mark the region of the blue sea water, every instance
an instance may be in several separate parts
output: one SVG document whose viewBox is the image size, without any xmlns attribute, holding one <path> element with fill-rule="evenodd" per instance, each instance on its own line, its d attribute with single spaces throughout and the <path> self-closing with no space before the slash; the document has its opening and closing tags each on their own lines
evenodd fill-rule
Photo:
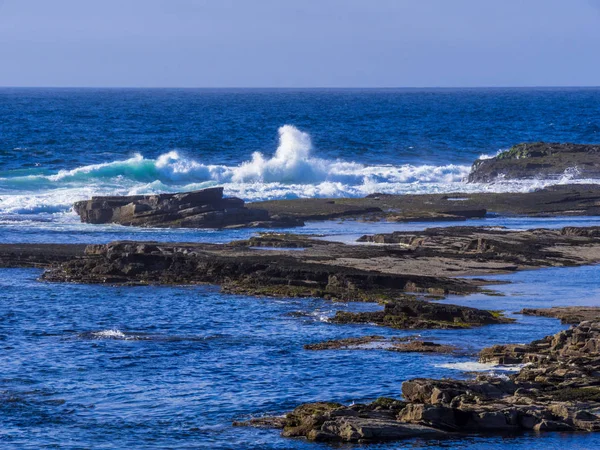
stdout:
<svg viewBox="0 0 600 450">
<path fill-rule="evenodd" d="M 377 191 L 391 193 L 490 190 L 528 190 L 546 183 L 541 181 L 471 185 L 462 182 L 474 160 L 483 155 L 492 155 L 521 141 L 562 141 L 595 143 L 600 141 L 600 89 L 580 89 L 294 90 L 208 90 L 0 89 L 0 221 L 31 219 L 63 220 L 73 201 L 97 194 L 130 194 L 194 189 L 223 184 L 227 193 L 251 200 L 322 196 L 360 196 Z"/>
<path fill-rule="evenodd" d="M 180 191 L 218 185 L 247 200 L 323 196 L 359 196 L 374 192 L 528 191 L 551 183 L 570 182 L 569 173 L 559 180 L 499 181 L 486 186 L 463 182 L 473 160 L 523 141 L 600 142 L 600 89 L 197 90 L 0 89 L 0 242 L 65 242 L 98 243 L 119 239 L 218 242 L 247 238 L 258 230 L 159 230 L 80 224 L 69 205 L 92 195 Z M 564 329 L 556 320 L 515 315 L 517 323 L 466 330 L 425 330 L 422 336 L 459 345 L 465 352 L 459 356 L 404 354 L 382 351 L 305 351 L 304 343 L 376 333 L 391 336 L 415 334 L 365 325 L 333 325 L 326 320 L 338 310 L 369 310 L 377 305 L 334 303 L 318 299 L 272 299 L 220 294 L 217 287 L 118 287 L 39 283 L 39 269 L 0 269 L 0 448 L 129 448 L 316 449 L 330 446 L 281 438 L 276 430 L 231 427 L 232 421 L 268 414 L 281 414 L 306 401 L 366 402 L 381 396 L 399 397 L 401 382 L 412 377 L 465 377 L 470 370 L 502 372 L 503 368 L 478 365 L 474 354 L 482 347 L 496 343 L 525 342 Z M 444 301 L 514 312 L 528 306 L 598 305 L 600 274 L 598 266 L 530 271 L 496 277 L 512 283 L 493 287 L 506 295 L 452 297 Z M 365 446 L 347 445 L 335 448 L 600 448 L 600 437 L 593 435 L 533 435 L 459 438 L 440 442 L 413 441 Z M 353 220 L 310 223 L 294 232 L 315 234 L 349 243 L 366 233 L 424 229 L 432 224 L 361 223 Z M 512 229 L 600 225 L 596 217 L 535 218 L 493 217 L 467 222 L 471 225 L 502 225 Z"/>
</svg>

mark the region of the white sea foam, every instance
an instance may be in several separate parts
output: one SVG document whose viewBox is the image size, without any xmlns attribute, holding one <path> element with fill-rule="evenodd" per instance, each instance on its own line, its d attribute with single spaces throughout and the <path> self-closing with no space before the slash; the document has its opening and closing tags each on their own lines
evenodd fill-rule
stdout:
<svg viewBox="0 0 600 450">
<path fill-rule="evenodd" d="M 436 365 L 436 367 L 462 371 L 465 372 L 517 372 L 523 368 L 523 364 L 517 365 L 500 365 L 488 363 L 484 363 L 469 361 L 465 362 L 448 363 Z"/>
<path fill-rule="evenodd" d="M 174 149 L 153 159 L 137 154 L 127 159 L 88 165 L 47 175 L 31 175 L 0 178 L 0 218 L 8 214 L 35 215 L 70 220 L 65 214 L 75 201 L 89 198 L 94 195 L 130 195 L 195 190 L 217 185 L 224 186 L 226 195 L 241 197 L 249 201 L 288 198 L 328 197 L 360 197 L 376 192 L 395 194 L 411 193 L 486 192 L 524 192 L 550 185 L 571 182 L 598 182 L 598 180 L 574 180 L 576 169 L 569 171 L 559 180 L 546 180 L 500 181 L 484 184 L 468 183 L 464 181 L 470 170 L 468 165 L 449 164 L 440 166 L 407 164 L 395 165 L 367 165 L 349 161 L 326 159 L 315 157 L 310 135 L 288 124 L 279 128 L 279 144 L 272 157 L 256 152 L 248 161 L 236 166 L 207 164 Z"/>
<path fill-rule="evenodd" d="M 124 339 L 122 340 L 128 339 L 128 336 L 121 331 L 117 329 L 109 329 L 90 333 L 94 338 L 99 339 Z"/>
</svg>

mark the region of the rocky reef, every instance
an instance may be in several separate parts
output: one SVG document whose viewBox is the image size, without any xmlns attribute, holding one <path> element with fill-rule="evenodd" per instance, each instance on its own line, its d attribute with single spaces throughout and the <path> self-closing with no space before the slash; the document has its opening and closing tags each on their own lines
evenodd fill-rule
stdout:
<svg viewBox="0 0 600 450">
<path fill-rule="evenodd" d="M 387 338 L 377 335 L 339 339 L 304 345 L 304 349 L 309 350 L 382 350 L 393 351 L 403 353 L 452 353 L 458 350 L 455 346 L 422 340 L 419 336 L 397 337 Z"/>
<path fill-rule="evenodd" d="M 376 301 L 396 295 L 407 290 L 444 294 L 449 293 L 464 294 L 474 292 L 478 289 L 476 283 L 440 276 L 394 273 L 350 267 L 334 263 L 335 255 L 356 247 L 333 243 L 323 243 L 301 252 L 263 250 L 241 246 L 237 243 L 232 245 L 141 242 L 115 242 L 109 244 L 88 246 L 83 257 L 72 259 L 48 270 L 42 276 L 43 280 L 92 283 L 131 284 L 198 284 L 203 283 L 220 284 L 225 292 L 284 297 L 316 297 L 352 301 Z"/>
<path fill-rule="evenodd" d="M 509 323 L 514 320 L 503 317 L 499 312 L 482 310 L 474 308 L 448 304 L 441 304 L 407 297 L 387 302 L 382 311 L 353 313 L 340 311 L 330 320 L 334 323 L 368 323 L 400 329 L 445 329 L 466 328 L 501 323 Z"/>
<path fill-rule="evenodd" d="M 472 227 L 431 228 L 421 232 L 400 232 L 384 237 L 385 242 L 399 242 L 387 245 L 349 245 L 287 234 L 265 234 L 229 244 L 162 243 L 154 242 L 119 242 L 87 246 L 85 254 L 59 263 L 45 272 L 41 278 L 50 281 L 125 284 L 184 284 L 205 283 L 220 284 L 225 292 L 284 297 L 317 297 L 348 301 L 388 301 L 402 298 L 405 292 L 436 295 L 466 294 L 478 291 L 485 282 L 477 279 L 458 279 L 459 275 L 481 275 L 541 267 L 582 265 L 600 261 L 600 240 L 594 227 L 556 230 L 542 229 L 523 231 L 511 231 L 500 228 Z M 377 239 L 368 237 L 363 240 Z"/>
<path fill-rule="evenodd" d="M 575 215 L 600 215 L 600 185 L 559 185 L 525 193 L 471 193 L 402 195 L 372 194 L 362 198 L 348 198 L 326 199 L 321 198 L 278 200 L 249 203 L 237 198 L 223 198 L 223 188 L 213 188 L 188 193 L 129 196 L 94 197 L 90 200 L 74 203 L 74 209 L 84 223 L 114 223 L 147 227 L 233 228 L 238 227 L 291 227 L 303 225 L 304 221 L 349 218 L 365 220 L 383 220 L 399 222 L 430 221 L 463 221 L 474 218 L 481 218 L 490 213 L 508 215 L 538 216 Z"/>
<path fill-rule="evenodd" d="M 92 197 L 91 200 L 76 202 L 73 207 L 83 222 L 95 224 L 113 223 L 132 226 L 182 228 L 213 228 L 258 227 L 264 228 L 304 226 L 303 220 L 284 216 L 272 216 L 264 209 L 246 207 L 244 200 L 235 197 L 223 198 L 223 188 L 218 187 L 196 191 L 172 194 Z"/>
<path fill-rule="evenodd" d="M 246 206 L 250 208 L 266 209 L 271 215 L 279 215 L 293 217 L 303 220 L 326 220 L 340 218 L 357 218 L 363 220 L 385 220 L 397 222 L 430 221 L 458 221 L 482 217 L 488 214 L 531 216 L 600 215 L 600 185 L 582 185 L 556 185 L 530 192 L 512 193 L 495 193 L 491 192 L 469 193 L 392 195 L 388 194 L 372 194 L 362 198 L 321 198 L 278 200 L 251 203 Z"/>
<path fill-rule="evenodd" d="M 25 267 L 47 268 L 48 267 L 73 260 L 85 255 L 86 244 L 47 244 L 41 243 L 39 244 L 0 244 L 0 267 L 4 268 Z"/>
<path fill-rule="evenodd" d="M 600 145 L 570 144 L 536 142 L 538 143 L 523 143 L 516 145 L 492 158 L 479 160 L 474 163 L 468 179 L 469 182 L 492 182 L 498 179 L 530 179 L 534 178 L 555 179 L 565 175 L 575 178 L 600 178 Z"/>
<path fill-rule="evenodd" d="M 409 438 L 434 439 L 460 434 L 499 433 L 533 431 L 595 432 L 600 430 L 600 322 L 583 322 L 569 329 L 524 346 L 497 346 L 481 351 L 481 361 L 499 361 L 503 358 L 519 363 L 528 363 L 517 373 L 503 378 L 481 375 L 471 380 L 441 380 L 418 378 L 402 383 L 403 400 L 381 398 L 369 404 L 309 403 L 298 407 L 283 417 L 265 417 L 235 424 L 250 426 L 268 426 L 282 429 L 282 435 L 286 437 L 302 437 L 316 441 L 372 442 Z"/>
<path fill-rule="evenodd" d="M 587 307 L 583 306 L 573 306 L 569 307 L 536 308 L 525 308 L 518 313 L 525 315 L 556 318 L 560 320 L 562 324 L 576 324 L 585 321 L 595 321 L 600 322 L 600 307 L 596 306 L 591 306 Z"/>
</svg>

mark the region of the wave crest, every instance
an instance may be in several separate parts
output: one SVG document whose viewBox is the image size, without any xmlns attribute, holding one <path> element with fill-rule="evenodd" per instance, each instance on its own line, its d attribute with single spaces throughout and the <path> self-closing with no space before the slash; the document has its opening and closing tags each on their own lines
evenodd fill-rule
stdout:
<svg viewBox="0 0 600 450">
<path fill-rule="evenodd" d="M 83 166 L 46 175 L 35 174 L 10 176 L 0 179 L 0 218 L 15 214 L 39 217 L 62 217 L 75 201 L 89 198 L 95 195 L 129 195 L 196 190 L 216 185 L 224 186 L 226 195 L 237 196 L 249 201 L 315 197 L 360 197 L 376 192 L 392 194 L 419 193 L 531 191 L 557 181 L 531 180 L 477 184 L 464 182 L 470 170 L 470 166 L 454 164 L 442 165 L 367 165 L 350 161 L 327 159 L 315 156 L 310 135 L 291 125 L 279 127 L 279 141 L 277 149 L 272 156 L 254 152 L 249 160 L 234 166 L 204 163 L 175 150 L 160 155 L 155 159 L 136 154 L 127 159 Z M 567 172 L 560 182 L 587 182 L 583 180 L 571 181 L 573 175 Z"/>
<path fill-rule="evenodd" d="M 439 166 L 424 165 L 420 166 L 408 165 L 394 166 L 390 165 L 370 166 L 353 162 L 323 159 L 312 156 L 313 148 L 310 135 L 291 125 L 285 125 L 279 128 L 279 144 L 273 156 L 269 157 L 259 152 L 253 153 L 251 159 L 237 166 L 213 165 L 201 163 L 174 150 L 152 159 L 136 154 L 128 159 L 84 166 L 50 175 L 33 175 L 0 179 L 0 187 L 4 190 L 35 190 L 68 186 L 78 183 L 111 182 L 114 188 L 139 189 L 141 183 L 163 189 L 178 188 L 195 183 L 205 183 L 239 185 L 256 183 L 290 185 L 297 184 L 341 183 L 350 186 L 384 183 L 403 183 L 460 182 L 469 172 L 468 166 L 455 165 Z"/>
</svg>

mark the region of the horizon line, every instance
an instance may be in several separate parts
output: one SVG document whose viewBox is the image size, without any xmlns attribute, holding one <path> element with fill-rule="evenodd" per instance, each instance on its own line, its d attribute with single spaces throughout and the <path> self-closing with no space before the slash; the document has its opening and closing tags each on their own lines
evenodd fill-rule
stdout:
<svg viewBox="0 0 600 450">
<path fill-rule="evenodd" d="M 431 89 L 563 89 L 592 88 L 600 88 L 600 85 L 516 85 L 466 86 L 356 86 L 286 86 L 282 87 L 266 86 L 217 86 L 213 87 L 207 86 L 100 86 L 36 86 L 0 85 L 0 89 L 158 89 L 207 90 L 317 90 L 396 90 L 404 89 L 408 90 Z"/>
</svg>

